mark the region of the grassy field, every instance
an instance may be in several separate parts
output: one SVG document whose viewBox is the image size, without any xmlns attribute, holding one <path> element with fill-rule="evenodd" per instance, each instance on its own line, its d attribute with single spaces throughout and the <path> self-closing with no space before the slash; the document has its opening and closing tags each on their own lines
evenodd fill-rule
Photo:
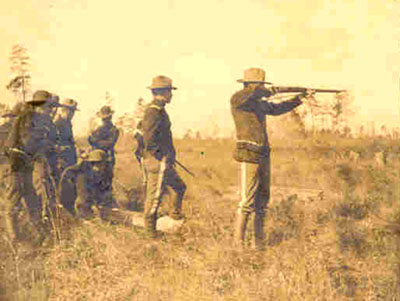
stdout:
<svg viewBox="0 0 400 301">
<path fill-rule="evenodd" d="M 0 243 L 0 300 L 400 300 L 400 229 L 399 142 L 386 140 L 350 139 L 321 135 L 315 138 L 308 138 L 272 141 L 272 195 L 276 187 L 307 188 L 323 191 L 323 197 L 303 198 L 295 193 L 275 197 L 271 199 L 266 219 L 267 249 L 259 253 L 250 249 L 243 251 L 236 249 L 232 241 L 233 225 L 238 198 L 238 166 L 232 159 L 234 142 L 230 140 L 177 140 L 178 159 L 196 174 L 196 179 L 179 170 L 188 187 L 183 206 L 187 220 L 179 233 L 166 235 L 157 241 L 150 240 L 141 230 L 101 222 L 97 219 L 89 223 L 75 225 L 63 234 L 62 239 L 45 248 L 14 250 L 7 242 L 2 229 Z M 123 137 L 117 147 L 117 156 L 115 192 L 120 205 L 127 208 L 140 209 L 143 205 L 141 198 L 141 172 L 131 152 L 134 142 Z M 379 165 L 372 157 L 378 151 L 385 151 L 386 165 Z M 351 161 L 347 156 L 350 150 L 361 154 L 357 162 Z M 169 206 L 167 198 L 161 207 L 161 214 L 167 214 Z"/>
</svg>

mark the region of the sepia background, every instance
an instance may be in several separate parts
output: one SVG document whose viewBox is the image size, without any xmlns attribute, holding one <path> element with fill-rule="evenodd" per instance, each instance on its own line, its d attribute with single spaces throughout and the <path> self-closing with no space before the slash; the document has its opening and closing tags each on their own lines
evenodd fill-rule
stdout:
<svg viewBox="0 0 400 301">
<path fill-rule="evenodd" d="M 309 87 L 347 89 L 353 100 L 354 114 L 350 121 L 352 128 L 373 122 L 378 131 L 384 124 L 389 130 L 399 125 L 399 14 L 399 1 L 360 0 L 272 1 L 251 0 L 243 1 L 219 1 L 215 0 L 193 1 L 176 0 L 154 1 L 37 0 L 17 0 L 3 2 L 0 12 L 0 56 L 2 61 L 0 69 L 0 102 L 12 103 L 15 97 L 4 87 L 10 79 L 10 55 L 13 44 L 21 44 L 26 48 L 30 58 L 32 90 L 44 88 L 60 95 L 78 100 L 81 111 L 75 116 L 74 125 L 77 136 L 86 132 L 90 117 L 105 103 L 106 91 L 114 99 L 113 106 L 116 111 L 116 117 L 133 110 L 139 96 L 149 101 L 151 96 L 147 87 L 155 75 L 163 74 L 171 77 L 179 89 L 174 94 L 173 102 L 169 107 L 174 133 L 180 137 L 189 129 L 210 134 L 218 127 L 220 136 L 232 135 L 233 126 L 229 109 L 229 97 L 241 87 L 236 81 L 247 67 L 260 67 L 266 70 L 268 80 L 279 85 L 297 85 Z"/>
<path fill-rule="evenodd" d="M 31 77 L 29 90 L 43 89 L 78 100 L 80 109 L 73 120 L 77 149 L 88 150 L 87 134 L 92 118 L 102 105 L 109 102 L 116 111 L 114 120 L 121 131 L 117 144 L 113 183 L 113 195 L 123 217 L 140 216 L 144 206 L 143 170 L 132 154 L 136 143 L 129 131 L 135 124 L 135 114 L 140 112 L 138 98 L 151 99 L 148 86 L 155 75 L 162 74 L 171 77 L 178 88 L 167 110 L 170 115 L 178 158 L 196 177 L 176 167 L 187 187 L 182 210 L 186 218 L 181 228 L 154 241 L 139 227 L 133 227 L 129 218 L 109 224 L 97 217 L 90 221 L 70 220 L 60 208 L 60 215 L 52 220 L 52 231 L 44 245 L 35 244 L 35 228 L 28 223 L 26 210 L 17 221 L 25 233 L 22 242 L 12 245 L 5 230 L 3 210 L 8 199 L 9 165 L 3 157 L 0 172 L 0 300 L 348 300 L 400 300 L 400 230 L 399 47 L 400 1 L 341 0 L 219 1 L 178 1 L 12 0 L 0 5 L 0 104 L 11 106 L 21 97 L 20 91 L 5 88 L 24 67 Z M 248 67 L 260 67 L 266 70 L 268 80 L 275 84 L 324 88 L 347 89 L 347 95 L 319 95 L 285 115 L 268 117 L 268 131 L 271 144 L 271 196 L 265 218 L 266 251 L 254 251 L 251 247 L 254 229 L 250 222 L 244 250 L 239 250 L 233 240 L 234 224 L 240 195 L 238 165 L 232 158 L 235 142 L 229 99 L 241 86 L 237 81 Z M 159 216 L 167 217 L 172 208 L 167 195 L 159 209 Z M 0 142 L 4 141 L 10 128 L 2 125 L 0 129 Z M 0 113 L 7 109 L 0 105 Z"/>
</svg>

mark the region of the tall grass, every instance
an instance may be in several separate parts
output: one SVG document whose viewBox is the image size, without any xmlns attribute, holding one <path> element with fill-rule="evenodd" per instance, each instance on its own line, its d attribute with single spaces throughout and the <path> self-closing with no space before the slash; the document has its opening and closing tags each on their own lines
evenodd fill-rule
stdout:
<svg viewBox="0 0 400 301">
<path fill-rule="evenodd" d="M 272 187 L 310 188 L 324 190 L 323 198 L 306 198 L 295 192 L 278 197 L 273 192 L 266 216 L 267 249 L 261 252 L 248 248 L 243 251 L 237 250 L 232 242 L 233 225 L 238 199 L 238 165 L 232 160 L 233 140 L 177 140 L 178 160 L 195 174 L 195 178 L 177 168 L 188 187 L 183 206 L 187 221 L 178 233 L 165 235 L 154 242 L 142 230 L 104 223 L 97 219 L 73 226 L 60 242 L 46 248 L 22 251 L 15 255 L 2 237 L 1 244 L 1 269 L 5 285 L 0 285 L 0 295 L 7 293 L 7 298 L 25 300 L 29 296 L 36 296 L 36 300 L 347 300 L 400 300 L 399 287 L 400 206 L 398 157 L 392 164 L 377 168 L 372 158 L 376 145 L 365 141 L 335 138 L 335 143 L 321 136 L 318 140 L 306 138 L 286 144 L 282 141 L 275 141 L 272 156 Z M 115 187 L 115 192 L 124 208 L 134 201 L 140 209 L 141 172 L 131 153 L 132 141 L 121 139 L 117 151 L 116 178 L 122 187 Z M 366 154 L 357 163 L 333 154 L 347 150 L 362 151 Z M 169 206 L 167 198 L 160 209 L 163 214 L 168 213 Z"/>
</svg>

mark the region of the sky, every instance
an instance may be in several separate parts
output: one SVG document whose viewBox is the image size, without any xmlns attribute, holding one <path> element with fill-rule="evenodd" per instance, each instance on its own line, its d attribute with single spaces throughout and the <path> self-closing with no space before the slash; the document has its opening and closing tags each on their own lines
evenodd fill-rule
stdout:
<svg viewBox="0 0 400 301">
<path fill-rule="evenodd" d="M 233 123 L 230 113 L 230 96 L 242 87 L 236 80 L 242 78 L 244 70 L 250 67 L 259 67 L 266 70 L 267 79 L 278 85 L 297 85 L 309 87 L 346 89 L 354 99 L 355 113 L 352 120 L 354 125 L 375 121 L 377 127 L 385 123 L 388 128 L 399 126 L 400 116 L 399 98 L 400 44 L 400 5 L 399 1 L 365 0 L 204 0 L 200 1 L 176 0 L 155 0 L 149 1 L 127 0 L 102 1 L 94 0 L 15 0 L 3 2 L 0 13 L 0 102 L 13 103 L 12 94 L 4 88 L 10 78 L 9 58 L 12 46 L 18 43 L 24 45 L 30 53 L 33 90 L 43 89 L 78 100 L 80 111 L 74 116 L 74 130 L 77 135 L 86 133 L 90 118 L 105 102 L 106 90 L 114 99 L 115 117 L 133 111 L 138 97 L 151 100 L 151 93 L 147 88 L 155 75 L 169 76 L 178 88 L 167 108 L 177 137 L 188 130 L 209 130 L 216 126 L 227 133 L 232 131 Z"/>
</svg>

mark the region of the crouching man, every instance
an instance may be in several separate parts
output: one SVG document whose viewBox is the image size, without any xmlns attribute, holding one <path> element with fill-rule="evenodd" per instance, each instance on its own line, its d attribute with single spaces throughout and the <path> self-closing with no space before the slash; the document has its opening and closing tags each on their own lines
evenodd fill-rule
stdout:
<svg viewBox="0 0 400 301">
<path fill-rule="evenodd" d="M 67 168 L 62 175 L 59 188 L 59 192 L 62 196 L 65 185 L 63 182 L 75 177 L 77 185 L 78 197 L 74 206 L 77 212 L 77 217 L 89 219 L 94 217 L 93 205 L 97 207 L 100 213 L 100 217 L 103 219 L 107 219 L 108 213 L 114 206 L 111 190 L 109 186 L 111 184 L 108 180 L 107 170 L 109 163 L 107 154 L 103 150 L 95 149 L 90 152 L 84 160 L 82 160 L 76 164 Z"/>
</svg>

